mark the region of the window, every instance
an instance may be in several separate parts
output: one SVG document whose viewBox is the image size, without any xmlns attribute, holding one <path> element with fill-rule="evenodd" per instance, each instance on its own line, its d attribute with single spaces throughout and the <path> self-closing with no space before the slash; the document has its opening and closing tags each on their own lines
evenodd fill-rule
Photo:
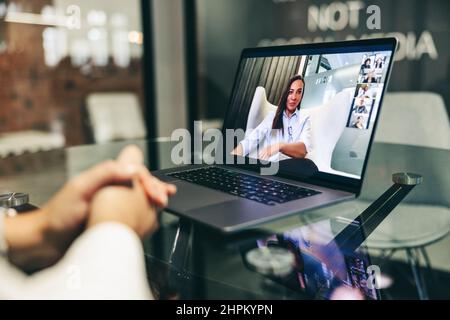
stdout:
<svg viewBox="0 0 450 320">
<path fill-rule="evenodd" d="M 93 0 L 88 1 L 74 0 L 20 0 L 10 1 L 0 0 L 0 140 L 3 147 L 12 139 L 22 144 L 21 150 L 12 150 L 11 153 L 27 151 L 33 147 L 26 144 L 42 144 L 42 148 L 69 146 L 96 142 L 96 128 L 93 127 L 92 112 L 105 112 L 99 116 L 112 124 L 115 116 L 108 110 L 98 111 L 99 107 L 88 105 L 93 101 L 109 101 L 100 99 L 89 99 L 93 95 L 101 94 L 105 98 L 115 98 L 119 93 L 129 97 L 120 114 L 136 114 L 141 121 L 144 131 L 136 135 L 145 135 L 145 128 L 143 120 L 143 77 L 142 72 L 143 40 L 139 0 L 126 1 L 116 0 L 105 1 Z M 121 135 L 112 133 L 106 136 L 111 140 L 122 139 Z"/>
</svg>

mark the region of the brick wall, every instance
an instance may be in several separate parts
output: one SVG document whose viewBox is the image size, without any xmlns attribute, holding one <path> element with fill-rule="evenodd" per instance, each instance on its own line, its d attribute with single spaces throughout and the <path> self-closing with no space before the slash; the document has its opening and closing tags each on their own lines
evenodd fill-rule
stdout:
<svg viewBox="0 0 450 320">
<path fill-rule="evenodd" d="M 41 130 L 50 130 L 52 121 L 60 120 L 63 125 L 67 145 L 77 145 L 91 142 L 87 118 L 85 114 L 85 102 L 88 94 L 95 92 L 107 92 L 122 91 L 133 92 L 138 95 L 143 107 L 142 80 L 142 68 L 140 59 L 134 59 L 128 69 L 117 68 L 111 61 L 105 68 L 92 67 L 88 75 L 83 75 L 78 68 L 73 68 L 67 56 L 56 68 L 45 67 L 42 40 L 43 26 L 1 22 L 3 35 L 8 45 L 8 51 L 0 55 L 0 133 L 34 129 Z M 35 0 L 31 1 L 21 0 L 23 11 L 39 13 L 44 5 L 51 4 L 51 0 Z"/>
</svg>

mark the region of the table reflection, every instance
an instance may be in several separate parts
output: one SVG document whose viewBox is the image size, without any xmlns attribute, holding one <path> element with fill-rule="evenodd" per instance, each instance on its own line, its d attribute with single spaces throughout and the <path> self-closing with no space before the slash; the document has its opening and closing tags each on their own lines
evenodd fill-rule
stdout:
<svg viewBox="0 0 450 320">
<path fill-rule="evenodd" d="M 292 290 L 304 293 L 308 298 L 321 299 L 341 299 L 347 296 L 357 299 L 379 299 L 376 283 L 376 278 L 367 270 L 372 265 L 370 256 L 360 245 L 365 238 L 364 229 L 356 220 L 352 223 L 357 224 L 351 234 L 352 246 L 348 247 L 342 246 L 337 240 L 345 234 L 349 236 L 349 229 L 345 229 L 336 235 L 336 230 L 347 226 L 347 222 L 340 219 L 330 219 L 293 229 L 283 233 L 271 235 L 265 238 L 259 239 L 254 242 L 254 248 L 284 248 L 294 256 L 294 263 L 291 272 L 284 276 L 265 275 Z M 245 258 L 251 248 L 247 247 L 242 249 L 245 264 L 249 269 L 258 272 Z M 353 250 L 353 246 L 358 246 L 357 250 Z M 353 232 L 357 230 L 359 234 Z"/>
</svg>

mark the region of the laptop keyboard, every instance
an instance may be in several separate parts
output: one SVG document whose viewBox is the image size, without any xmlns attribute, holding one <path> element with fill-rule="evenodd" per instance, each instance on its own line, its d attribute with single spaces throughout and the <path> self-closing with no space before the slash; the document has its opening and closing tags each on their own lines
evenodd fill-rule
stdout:
<svg viewBox="0 0 450 320">
<path fill-rule="evenodd" d="M 207 187 L 225 192 L 229 194 L 241 197 L 268 205 L 274 205 L 284 203 L 290 201 L 308 197 L 321 193 L 321 192 L 306 188 L 296 186 L 277 181 L 272 180 L 245 174 L 217 167 L 207 167 L 168 174 L 169 176 Z"/>
</svg>

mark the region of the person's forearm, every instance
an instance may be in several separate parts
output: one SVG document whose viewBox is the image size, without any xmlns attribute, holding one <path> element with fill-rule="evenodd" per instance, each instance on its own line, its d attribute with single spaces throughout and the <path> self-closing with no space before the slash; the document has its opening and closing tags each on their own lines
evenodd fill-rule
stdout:
<svg viewBox="0 0 450 320">
<path fill-rule="evenodd" d="M 14 217 L 9 217 L 5 219 L 5 239 L 9 249 L 8 254 L 10 262 L 24 271 L 29 272 L 41 269 L 55 263 L 60 257 L 60 250 L 54 246 L 51 245 L 50 236 L 47 231 L 48 227 L 48 223 L 46 213 L 41 209 L 35 211 L 18 215 Z"/>
<path fill-rule="evenodd" d="M 71 244 L 64 256 L 56 265 L 42 272 L 37 272 L 22 283 L 22 293 L 16 297 L 22 299 L 116 299 L 153 299 L 152 294 L 148 285 L 143 247 L 140 239 L 134 231 L 122 223 L 104 222 L 86 230 Z"/>
<path fill-rule="evenodd" d="M 306 156 L 307 152 L 305 144 L 303 142 L 299 142 L 297 143 L 282 143 L 280 147 L 280 152 L 284 154 L 293 158 L 303 158 Z"/>
</svg>

